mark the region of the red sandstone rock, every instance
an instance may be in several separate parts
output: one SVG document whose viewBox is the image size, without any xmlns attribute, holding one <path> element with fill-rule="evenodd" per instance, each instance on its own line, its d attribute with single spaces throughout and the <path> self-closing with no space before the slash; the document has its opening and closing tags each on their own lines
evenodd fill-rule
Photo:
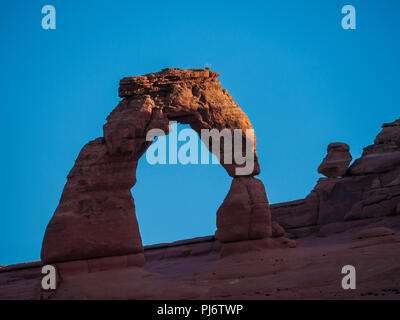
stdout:
<svg viewBox="0 0 400 320">
<path fill-rule="evenodd" d="M 129 123 L 138 117 L 144 110 L 149 118 L 151 112 L 157 112 L 157 120 L 167 124 L 166 120 L 174 120 L 184 124 L 189 124 L 194 130 L 200 134 L 201 129 L 215 129 L 219 130 L 228 129 L 241 129 L 244 135 L 247 129 L 253 129 L 251 123 L 246 115 L 235 102 L 233 98 L 221 86 L 220 82 L 216 79 L 220 74 L 205 69 L 182 70 L 169 68 L 161 72 L 140 76 L 121 79 L 119 92 L 121 97 L 125 98 L 115 110 L 109 115 L 107 126 L 112 125 L 105 135 L 106 140 L 120 141 L 113 149 L 120 147 L 121 140 L 125 143 L 127 138 L 134 138 L 137 133 L 137 126 Z M 237 176 L 235 169 L 242 166 L 237 164 L 222 164 L 230 176 Z M 254 140 L 254 171 L 247 175 L 257 175 L 260 171 L 256 151 L 256 144 Z M 221 159 L 224 159 L 224 147 L 221 143 Z M 121 133 L 121 124 L 132 130 L 126 129 Z M 210 141 L 210 152 L 212 149 L 212 141 Z M 234 145 L 231 149 L 234 153 Z M 142 105 L 146 106 L 145 111 Z M 157 128 L 161 126 L 151 126 Z"/>
<path fill-rule="evenodd" d="M 362 199 L 362 192 L 365 181 L 361 178 L 346 178 L 341 179 L 323 178 L 318 181 L 318 183 L 314 189 L 319 198 L 319 203 L 318 224 L 322 225 L 337 222 L 342 222 L 346 214 L 353 206 L 357 202 Z"/>
<path fill-rule="evenodd" d="M 390 216 L 398 214 L 397 207 L 400 201 L 400 197 L 395 197 L 395 198 L 384 200 L 374 203 L 368 203 L 368 199 L 359 202 L 354 205 L 349 213 L 345 215 L 345 220 L 355 220 L 372 218 Z"/>
<path fill-rule="evenodd" d="M 300 200 L 282 203 L 271 205 L 271 212 L 273 220 L 276 220 L 282 227 L 286 229 L 302 227 L 306 227 L 316 225 L 318 220 L 318 212 L 319 200 L 317 194 L 313 192 L 304 199 Z"/>
<path fill-rule="evenodd" d="M 279 223 L 275 221 L 272 221 L 272 237 L 275 238 L 280 237 L 284 237 L 285 233 L 285 231 Z"/>
<path fill-rule="evenodd" d="M 124 264 L 112 263 L 107 270 L 89 272 L 87 260 L 69 262 L 68 269 L 64 263 L 57 264 L 61 280 L 57 289 L 49 295 L 40 289 L 42 279 L 41 266 L 0 271 L 0 300 L 9 299 L 48 299 L 53 300 L 84 299 L 99 299 L 172 300 L 195 299 L 205 300 L 282 299 L 399 299 L 399 275 L 400 261 L 399 257 L 400 241 L 399 236 L 388 236 L 368 239 L 363 241 L 351 241 L 355 234 L 350 230 L 342 234 L 335 234 L 328 238 L 312 237 L 298 240 L 299 247 L 295 249 L 277 248 L 280 244 L 284 245 L 282 239 L 265 239 L 258 242 L 276 242 L 272 248 L 264 250 L 262 245 L 256 248 L 257 241 L 248 241 L 254 250 L 248 251 L 243 243 L 232 243 L 239 246 L 243 253 L 237 254 L 237 248 L 233 248 L 233 255 L 221 259 L 217 254 L 212 253 L 201 256 L 195 256 L 149 261 L 145 268 L 128 267 Z M 357 290 L 343 290 L 340 284 L 342 277 L 340 271 L 345 264 L 354 265 L 357 269 Z M 377 295 L 366 295 L 370 292 Z"/>
<path fill-rule="evenodd" d="M 383 130 L 379 133 L 374 142 L 376 144 L 382 144 L 393 143 L 398 144 L 400 141 L 400 119 L 397 120 L 391 123 L 387 123 L 382 126 Z"/>
<path fill-rule="evenodd" d="M 231 130 L 240 129 L 245 140 L 246 129 L 253 129 L 249 119 L 217 80 L 218 74 L 209 70 L 197 69 L 192 70 L 166 69 L 161 72 L 135 77 L 123 78 L 120 83 L 119 93 L 123 99 L 107 118 L 107 122 L 103 128 L 104 136 L 89 143 L 83 148 L 70 173 L 59 204 L 46 230 L 42 250 L 42 260 L 47 263 L 121 255 L 141 254 L 143 250 L 139 229 L 135 213 L 135 205 L 130 191 L 136 182 L 136 169 L 138 161 L 150 145 L 152 141 L 146 141 L 146 134 L 150 129 L 157 128 L 169 134 L 169 121 L 177 121 L 184 124 L 188 124 L 198 133 L 203 129 Z M 228 174 L 234 177 L 233 188 L 220 210 L 218 221 L 219 237 L 221 241 L 231 241 L 257 239 L 271 236 L 269 207 L 263 184 L 252 177 L 260 172 L 254 140 L 254 170 L 248 173 L 249 178 L 236 178 L 237 174 L 236 169 L 243 166 L 236 163 L 228 164 L 222 163 Z M 224 143 L 220 143 L 221 159 L 224 159 Z M 236 147 L 233 143 L 229 150 L 234 152 Z M 213 141 L 209 141 L 211 151 Z M 244 152 L 244 144 L 239 151 Z"/>
<path fill-rule="evenodd" d="M 151 143 L 145 140 L 146 133 L 153 128 L 160 128 L 169 133 L 169 120 L 175 120 L 191 126 L 197 133 L 202 129 L 252 129 L 248 118 L 216 80 L 218 74 L 207 70 L 189 70 L 167 69 L 158 73 L 123 79 L 120 86 L 120 96 L 124 98 L 110 114 L 104 127 L 104 138 L 99 138 L 87 144 L 82 150 L 70 174 L 58 207 L 47 229 L 42 250 L 42 257 L 45 262 L 54 262 L 124 255 L 139 256 L 144 252 L 136 219 L 134 203 L 130 191 L 136 182 L 136 167 L 139 160 Z M 362 156 L 346 171 L 351 158 L 347 144 L 329 144 L 328 153 L 318 171 L 332 178 L 320 179 L 312 192 L 305 199 L 271 206 L 273 218 L 277 223 L 271 223 L 270 210 L 263 183 L 253 177 L 260 172 L 254 143 L 254 170 L 246 177 L 237 177 L 235 171 L 239 164 L 223 164 L 229 175 L 234 177 L 231 188 L 217 215 L 217 239 L 225 243 L 224 248 L 239 248 L 240 244 L 225 245 L 232 242 L 281 237 L 282 233 L 281 226 L 295 236 L 305 236 L 318 231 L 320 235 L 329 235 L 346 229 L 349 224 L 400 214 L 400 119 L 392 123 L 383 125 L 383 129 L 375 140 L 375 144 L 365 148 Z M 183 244 L 179 250 L 174 249 L 166 255 L 194 255 L 189 245 Z M 197 254 L 211 250 L 207 244 Z M 221 144 L 221 156 L 224 157 L 224 144 Z M 140 266 L 143 262 L 139 259 L 135 263 Z M 225 249 L 225 253 L 235 250 Z"/>
<path fill-rule="evenodd" d="M 328 147 L 328 153 L 327 155 L 319 167 L 318 172 L 328 177 L 340 177 L 344 175 L 352 159 L 352 157 L 349 151 L 349 146 L 344 143 L 331 143 Z"/>
<path fill-rule="evenodd" d="M 263 183 L 259 180 L 253 177 L 243 177 L 239 178 L 235 178 L 232 183 L 229 192 L 217 213 L 217 229 L 216 237 L 219 242 L 228 242 L 250 240 L 266 238 L 272 236 L 270 211 L 267 197 Z"/>
<path fill-rule="evenodd" d="M 349 172 L 352 175 L 363 175 L 377 173 L 385 173 L 396 168 L 400 167 L 400 152 L 396 151 L 397 152 L 383 152 L 375 154 L 366 154 L 362 157 L 356 160 L 352 166 L 350 167 Z"/>
<path fill-rule="evenodd" d="M 282 237 L 277 238 L 267 238 L 249 241 L 239 241 L 226 243 L 222 244 L 221 257 L 226 257 L 237 254 L 246 253 L 252 251 L 261 251 L 266 249 L 289 248 L 296 248 L 298 243 L 294 240 L 289 239 Z"/>
<path fill-rule="evenodd" d="M 216 241 L 214 236 L 210 236 L 208 237 L 203 237 L 191 239 L 164 244 L 153 245 L 145 247 L 145 256 L 147 262 L 152 261 L 156 261 L 166 259 L 179 258 L 193 256 L 198 256 L 215 253 L 219 253 L 221 249 L 221 244 L 217 241 Z"/>
<path fill-rule="evenodd" d="M 349 175 L 362 175 L 371 174 L 386 173 L 400 168 L 400 118 L 392 123 L 382 125 L 383 128 L 376 138 L 374 144 L 365 148 L 362 157 L 356 160 L 353 165 L 349 169 Z"/>
<path fill-rule="evenodd" d="M 350 223 L 364 220 L 373 224 L 373 219 L 396 215 L 400 215 L 400 159 L 399 120 L 392 123 L 383 125 L 383 129 L 375 140 L 375 144 L 365 148 L 362 157 L 356 160 L 341 179 L 334 178 L 339 173 L 324 172 L 333 178 L 321 178 L 314 189 L 306 199 L 285 203 L 271 205 L 272 218 L 281 224 L 289 234 L 302 237 L 318 231 L 320 235 L 325 236 L 344 231 Z M 329 163 L 328 158 L 335 148 L 340 148 L 342 153 L 348 152 L 347 146 L 332 144 L 328 150 L 328 156 L 321 166 L 327 169 Z M 345 169 L 343 165 L 342 174 Z"/>
<path fill-rule="evenodd" d="M 346 231 L 347 229 L 345 222 L 335 222 L 337 223 L 332 223 L 322 226 L 319 231 L 318 234 L 319 237 L 327 237 L 337 233 L 341 233 Z"/>
</svg>

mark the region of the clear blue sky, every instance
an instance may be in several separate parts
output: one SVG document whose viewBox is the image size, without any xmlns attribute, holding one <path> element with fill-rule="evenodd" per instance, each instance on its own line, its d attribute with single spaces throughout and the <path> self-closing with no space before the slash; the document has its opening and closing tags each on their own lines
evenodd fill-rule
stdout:
<svg viewBox="0 0 400 320">
<path fill-rule="evenodd" d="M 359 156 L 363 147 L 371 144 L 382 123 L 392 121 L 399 117 L 400 1 L 394 0 L 300 1 L 296 0 L 252 1 L 167 1 L 101 0 L 68 1 L 4 0 L 1 7 L 0 31 L 1 39 L 0 63 L 1 67 L 1 178 L 0 265 L 38 259 L 45 228 L 57 205 L 69 171 L 84 144 L 101 135 L 105 118 L 118 103 L 118 82 L 122 77 L 155 72 L 167 67 L 198 68 L 210 64 L 212 69 L 222 74 L 220 81 L 250 118 L 255 129 L 262 172 L 260 176 L 266 187 L 270 202 L 275 203 L 302 198 L 310 192 L 319 177 L 317 168 L 325 154 L 328 142 L 341 141 L 349 143 L 354 158 Z M 229 188 L 231 180 L 220 166 L 151 166 L 141 159 L 138 171 L 138 182 L 132 191 L 137 205 L 136 209 L 144 243 L 149 244 L 211 234 L 215 232 L 215 215 Z M 47 4 L 54 5 L 57 11 L 57 30 L 46 31 L 41 28 L 41 7 Z M 341 7 L 346 4 L 353 4 L 357 11 L 357 30 L 342 30 L 341 25 Z"/>
</svg>

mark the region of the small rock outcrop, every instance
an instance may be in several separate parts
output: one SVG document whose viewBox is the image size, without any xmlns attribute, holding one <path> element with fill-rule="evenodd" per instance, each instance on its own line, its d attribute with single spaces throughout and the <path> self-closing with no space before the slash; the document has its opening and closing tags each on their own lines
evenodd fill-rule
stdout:
<svg viewBox="0 0 400 320">
<path fill-rule="evenodd" d="M 165 135 L 169 133 L 169 122 L 174 121 L 190 125 L 198 134 L 202 129 L 233 130 L 240 129 L 242 133 L 242 141 L 247 142 L 246 130 L 252 130 L 252 126 L 248 118 L 217 79 L 218 73 L 202 69 L 183 70 L 179 69 L 166 69 L 160 72 L 141 76 L 125 78 L 120 81 L 119 95 L 123 99 L 107 118 L 107 122 L 103 128 L 104 137 L 98 138 L 84 146 L 68 176 L 68 180 L 62 194 L 60 202 L 46 230 L 42 248 L 42 260 L 47 263 L 98 258 L 122 255 L 139 255 L 131 260 L 143 265 L 143 247 L 135 212 L 135 206 L 131 191 L 136 182 L 136 170 L 138 162 L 152 142 L 145 139 L 150 129 L 161 129 Z M 234 162 L 221 162 L 229 175 L 234 178 L 228 195 L 218 213 L 218 226 L 217 237 L 220 242 L 227 242 L 257 239 L 271 237 L 271 220 L 269 206 L 263 183 L 253 177 L 260 173 L 254 137 L 253 142 L 252 170 L 245 175 L 237 175 L 237 169 L 245 165 Z M 220 159 L 224 159 L 225 143 L 220 143 Z M 239 147 L 233 143 L 227 147 L 233 154 Z M 214 140 L 210 138 L 208 150 L 212 151 Z M 244 142 L 238 151 L 244 154 Z"/>
<path fill-rule="evenodd" d="M 327 150 L 328 154 L 327 155 L 319 167 L 318 172 L 330 178 L 340 177 L 344 176 L 352 159 L 350 152 L 349 153 L 350 148 L 347 144 L 343 143 L 330 143 Z"/>
<path fill-rule="evenodd" d="M 391 123 L 383 124 L 382 130 L 375 139 L 374 144 L 364 148 L 364 150 L 361 158 L 357 159 L 349 169 L 349 174 L 353 176 L 360 176 L 370 174 L 383 174 L 398 169 L 400 165 L 400 119 L 399 119 Z M 396 177 L 400 177 L 399 173 Z"/>
<path fill-rule="evenodd" d="M 346 144 L 331 144 L 328 148 L 328 155 L 319 168 L 319 172 L 325 174 L 328 178 L 321 178 L 310 194 L 305 199 L 284 203 L 271 205 L 272 218 L 278 222 L 288 233 L 300 238 L 315 232 L 324 235 L 335 233 L 362 224 L 374 223 L 378 219 L 385 217 L 400 215 L 400 118 L 392 123 L 384 124 L 381 131 L 376 138 L 373 145 L 366 147 L 361 157 L 355 160 L 353 164 L 347 169 L 351 159 L 349 148 Z"/>
</svg>

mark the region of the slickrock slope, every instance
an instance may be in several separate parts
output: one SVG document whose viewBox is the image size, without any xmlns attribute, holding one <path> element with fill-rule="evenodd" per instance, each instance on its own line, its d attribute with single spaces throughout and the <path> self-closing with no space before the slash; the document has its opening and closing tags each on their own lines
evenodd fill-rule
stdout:
<svg viewBox="0 0 400 320">
<path fill-rule="evenodd" d="M 136 217 L 134 201 L 130 192 L 136 181 L 136 170 L 139 158 L 143 155 L 152 142 L 146 140 L 147 133 L 152 129 L 159 129 L 158 135 L 169 134 L 169 121 L 177 121 L 184 124 L 189 124 L 198 134 L 203 129 L 228 130 L 232 132 L 236 129 L 241 129 L 240 145 L 233 142 L 225 148 L 225 142 L 220 144 L 221 162 L 229 175 L 233 177 L 232 188 L 218 213 L 218 226 L 217 237 L 220 242 L 245 241 L 272 237 L 270 210 L 263 183 L 254 178 L 260 171 L 256 151 L 255 138 L 246 136 L 247 130 L 252 130 L 252 126 L 248 118 L 218 81 L 218 73 L 202 69 L 185 70 L 177 69 L 166 69 L 160 72 L 137 77 L 123 78 L 120 83 L 119 94 L 123 99 L 107 118 L 107 122 L 103 128 L 104 136 L 88 143 L 81 151 L 70 173 L 58 207 L 46 230 L 42 250 L 42 260 L 46 262 L 57 262 L 123 255 L 130 255 L 130 264 L 143 266 L 144 262 L 142 242 Z M 225 161 L 225 154 L 229 152 L 246 155 L 246 141 L 251 148 L 250 153 L 253 157 L 247 161 L 253 169 L 243 173 L 246 164 Z M 211 151 L 216 141 L 214 137 L 204 141 Z"/>
<path fill-rule="evenodd" d="M 313 235 L 298 240 L 300 246 L 292 249 L 272 248 L 241 252 L 221 258 L 219 253 L 220 244 L 210 237 L 166 245 L 153 246 L 145 248 L 146 266 L 142 268 L 129 265 L 127 256 L 112 257 L 55 264 L 58 271 L 57 289 L 48 291 L 41 290 L 41 263 L 20 266 L 8 267 L 6 271 L 0 271 L 0 299 L 169 299 L 216 299 L 220 300 L 229 299 L 245 300 L 254 299 L 400 299 L 400 217 L 389 217 L 384 220 L 364 227 L 357 227 L 342 233 L 323 238 Z M 341 268 L 347 264 L 356 267 L 357 283 L 356 290 L 343 290 L 341 284 L 343 276 Z"/>
<path fill-rule="evenodd" d="M 279 222 L 292 237 L 301 237 L 316 232 L 323 236 L 338 232 L 342 232 L 351 227 L 373 223 L 385 217 L 399 215 L 400 211 L 400 119 L 385 125 L 375 140 L 374 144 L 365 148 L 362 157 L 358 159 L 347 169 L 348 164 L 351 156 L 348 152 L 348 146 L 334 144 L 335 148 L 328 148 L 328 156 L 321 165 L 324 170 L 318 169 L 322 173 L 327 174 L 329 178 L 321 178 L 313 190 L 305 199 L 291 202 L 277 204 L 271 206 L 273 219 Z M 334 169 L 332 173 L 328 171 L 341 161 L 340 170 Z M 333 152 L 337 154 L 334 161 L 328 158 Z"/>
</svg>

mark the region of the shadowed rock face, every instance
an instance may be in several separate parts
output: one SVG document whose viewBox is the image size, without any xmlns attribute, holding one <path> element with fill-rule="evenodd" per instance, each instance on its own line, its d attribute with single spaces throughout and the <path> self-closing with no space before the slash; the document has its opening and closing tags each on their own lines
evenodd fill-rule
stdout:
<svg viewBox="0 0 400 320">
<path fill-rule="evenodd" d="M 400 166 L 400 119 L 382 126 L 382 130 L 375 139 L 374 144 L 365 148 L 362 157 L 356 160 L 349 170 L 349 175 L 362 175 L 378 173 L 384 173 L 392 171 Z"/>
<path fill-rule="evenodd" d="M 169 122 L 174 120 L 184 124 L 188 124 L 198 133 L 203 129 L 232 130 L 241 128 L 243 142 L 246 141 L 246 129 L 253 129 L 249 119 L 218 81 L 216 72 L 200 69 L 188 70 L 166 69 L 161 72 L 148 75 L 121 79 L 119 93 L 123 99 L 107 118 L 107 122 L 103 128 L 104 136 L 88 143 L 81 151 L 70 173 L 58 207 L 46 230 L 42 250 L 42 260 L 46 262 L 77 260 L 119 255 L 136 254 L 139 266 L 142 262 L 143 248 L 135 212 L 135 205 L 130 191 L 136 182 L 136 171 L 138 160 L 145 152 L 152 142 L 145 139 L 150 129 L 160 129 L 169 134 Z M 236 170 L 243 166 L 236 163 L 226 164 L 222 163 L 228 174 L 234 178 L 231 189 L 218 214 L 218 239 L 223 242 L 243 240 L 260 239 L 271 236 L 271 225 L 269 207 L 263 183 L 253 177 L 260 172 L 254 139 L 253 149 L 254 157 L 253 170 L 244 177 L 239 177 Z M 220 149 L 222 159 L 226 150 L 221 142 Z M 232 144 L 230 151 L 238 146 Z M 213 139 L 209 145 L 212 151 Z"/>
</svg>

